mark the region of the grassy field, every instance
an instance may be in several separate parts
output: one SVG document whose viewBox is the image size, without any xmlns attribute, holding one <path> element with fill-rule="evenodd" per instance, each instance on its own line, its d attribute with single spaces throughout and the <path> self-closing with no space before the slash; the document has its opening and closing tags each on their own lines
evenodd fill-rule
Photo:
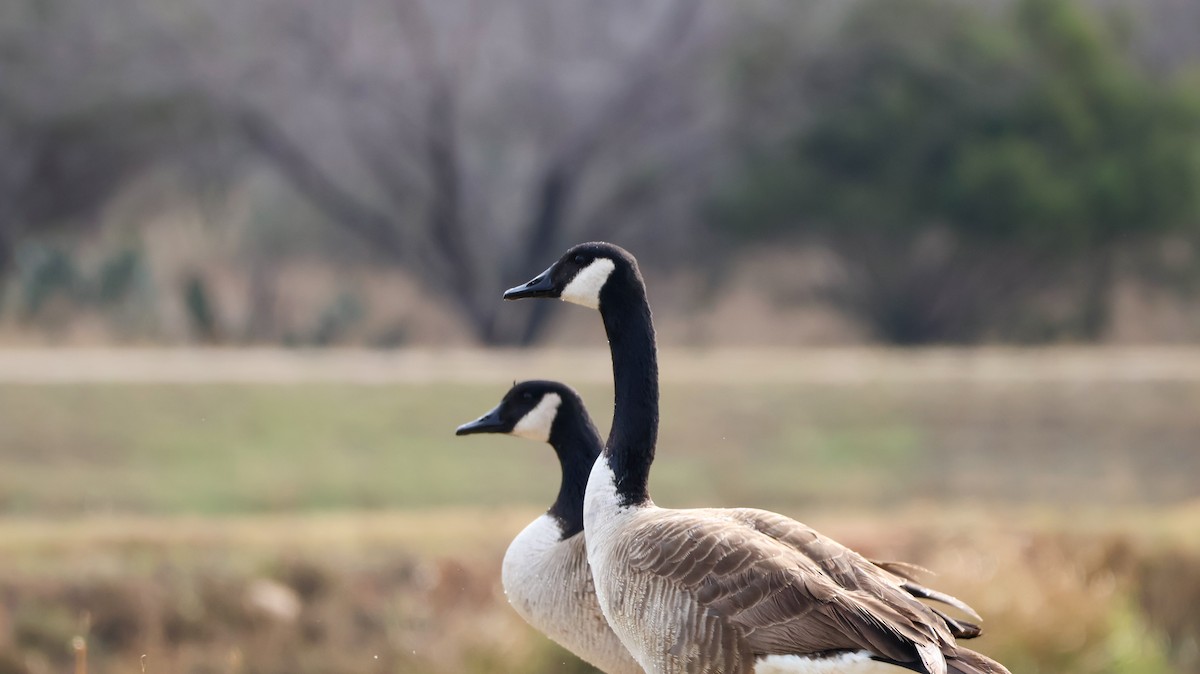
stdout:
<svg viewBox="0 0 1200 674">
<path fill-rule="evenodd" d="M 405 674 L 566 673 L 588 671 L 528 628 L 508 609 L 498 588 L 498 562 L 509 539 L 553 496 L 558 475 L 550 449 L 522 440 L 494 437 L 454 438 L 452 428 L 492 407 L 514 376 L 560 377 L 577 384 L 604 429 L 612 408 L 605 353 L 580 350 L 536 357 L 510 353 L 327 355 L 228 352 L 213 354 L 0 353 L 0 674 L 63 671 L 70 666 L 72 637 L 85 635 L 92 672 L 400 672 Z M 874 556 L 915 561 L 940 572 L 935 584 L 957 593 L 984 613 L 989 634 L 977 646 L 1002 658 L 1014 672 L 1038 674 L 1196 674 L 1200 666 L 1200 356 L 1190 352 L 948 352 L 666 353 L 664 359 L 663 425 L 652 489 L 661 505 L 757 505 L 785 511 Z"/>
<path fill-rule="evenodd" d="M 751 360 L 715 373 L 704 362 L 664 368 L 663 427 L 652 487 L 661 502 L 676 505 L 757 503 L 781 508 L 875 506 L 926 500 L 947 504 L 1139 505 L 1200 498 L 1200 372 L 1195 377 L 1123 376 L 1077 368 L 1038 377 L 1037 359 L 1012 357 L 976 375 L 930 376 L 937 364 L 905 369 L 882 361 L 877 378 L 848 375 L 837 368 L 812 377 L 815 363 Z M 422 376 L 350 383 L 322 379 L 279 382 L 277 369 L 260 373 L 267 383 L 193 382 L 150 370 L 144 383 L 6 383 L 0 369 L 0 513 L 73 515 L 97 512 L 204 514 L 305 510 L 542 504 L 555 492 L 556 472 L 549 449 L 511 438 L 455 438 L 452 429 L 492 407 L 510 382 L 495 375 L 572 375 L 603 429 L 612 411 L 605 354 L 581 353 L 577 372 L 568 358 L 544 363 L 519 362 L 445 383 Z"/>
</svg>

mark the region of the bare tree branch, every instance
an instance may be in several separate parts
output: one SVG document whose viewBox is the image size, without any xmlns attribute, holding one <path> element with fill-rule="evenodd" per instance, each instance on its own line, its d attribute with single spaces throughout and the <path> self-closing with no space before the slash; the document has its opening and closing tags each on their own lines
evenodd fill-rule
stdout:
<svg viewBox="0 0 1200 674">
<path fill-rule="evenodd" d="M 462 212 L 462 190 L 456 122 L 456 112 L 454 95 L 447 85 L 438 86 L 430 105 L 426 151 L 433 185 L 429 224 L 448 279 L 459 296 L 469 305 L 473 303 L 476 290 L 474 261 L 463 225 Z"/>
<path fill-rule="evenodd" d="M 631 75 L 610 97 L 608 101 L 600 106 L 589 122 L 579 129 L 574 138 L 564 145 L 556 162 L 566 166 L 585 161 L 610 133 L 636 115 L 640 108 L 663 91 L 658 85 L 666 69 L 688 37 L 698 15 L 700 2 L 685 0 L 676 0 L 652 36 L 645 41 L 642 48 L 624 68 Z"/>
<path fill-rule="evenodd" d="M 318 0 L 279 4 L 280 11 L 300 13 L 271 30 L 289 40 L 301 63 L 317 60 L 309 73 L 282 59 L 245 70 L 247 82 L 272 81 L 273 91 L 225 94 L 227 100 L 256 100 L 248 109 L 278 111 L 240 116 L 239 125 L 252 146 L 333 221 L 386 255 L 411 266 L 432 288 L 450 298 L 483 341 L 527 343 L 544 333 L 545 307 L 511 308 L 501 313 L 495 298 L 497 280 L 530 273 L 576 237 L 605 232 L 658 199 L 655 191 L 686 184 L 698 174 L 690 170 L 654 172 L 655 179 L 639 185 L 627 175 L 631 166 L 680 166 L 673 156 L 689 154 L 685 139 L 697 129 L 709 128 L 692 94 L 693 78 L 680 75 L 695 64 L 688 56 L 696 42 L 700 2 L 676 0 L 650 10 L 637 3 L 563 5 L 509 0 L 449 0 L 450 5 L 417 0 L 363 0 L 391 8 L 394 24 L 378 24 L 379 14 L 363 10 L 376 23 L 354 29 L 350 12 L 328 25 Z M 284 128 L 328 124 L 291 101 L 316 101 L 338 128 L 315 142 L 287 135 Z M 356 189 L 326 168 L 344 161 L 374 189 Z M 633 46 L 624 35 L 643 15 L 654 19 Z M 576 74 L 598 68 L 592 88 L 579 89 Z M 380 41 L 373 52 L 354 42 L 365 34 Z M 329 148 L 342 152 L 318 159 Z M 524 40 L 499 32 L 516 30 Z"/>
<path fill-rule="evenodd" d="M 246 139 L 304 192 L 327 215 L 352 230 L 366 241 L 397 257 L 407 257 L 407 250 L 390 218 L 366 205 L 347 192 L 310 159 L 306 152 L 290 140 L 276 124 L 261 114 L 244 111 L 237 115 L 238 124 Z"/>
<path fill-rule="evenodd" d="M 343 119 L 342 127 L 351 146 L 357 156 L 363 163 L 374 183 L 395 208 L 408 208 L 425 198 L 431 189 L 426 165 L 412 160 L 417 148 L 411 139 L 418 133 L 416 123 L 405 119 L 389 119 L 383 131 L 365 115 L 347 115 Z"/>
</svg>

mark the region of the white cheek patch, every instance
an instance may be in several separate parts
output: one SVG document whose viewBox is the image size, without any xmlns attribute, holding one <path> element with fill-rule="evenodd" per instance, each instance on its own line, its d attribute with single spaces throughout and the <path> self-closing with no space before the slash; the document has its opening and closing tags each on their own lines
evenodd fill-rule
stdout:
<svg viewBox="0 0 1200 674">
<path fill-rule="evenodd" d="M 555 393 L 546 393 L 536 406 L 522 417 L 513 428 L 511 435 L 548 443 L 552 426 L 561 402 L 560 396 Z"/>
<path fill-rule="evenodd" d="M 613 260 L 601 257 L 596 259 L 586 267 L 579 271 L 561 293 L 562 300 L 574 303 L 595 309 L 599 308 L 601 290 L 615 268 L 615 264 Z"/>
</svg>

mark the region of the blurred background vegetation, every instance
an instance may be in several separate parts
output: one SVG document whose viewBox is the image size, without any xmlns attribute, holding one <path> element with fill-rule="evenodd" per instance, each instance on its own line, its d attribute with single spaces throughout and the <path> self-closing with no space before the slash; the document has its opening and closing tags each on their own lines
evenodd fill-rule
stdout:
<svg viewBox="0 0 1200 674">
<path fill-rule="evenodd" d="M 334 8 L 315 0 L 273 0 L 248 7 L 230 0 L 14 0 L 0 14 L 5 76 L 0 84 L 0 338 L 7 342 L 403 345 L 417 343 L 519 344 L 568 339 L 544 304 L 500 308 L 495 290 L 519 282 L 572 242 L 614 238 L 636 251 L 668 301 L 656 304 L 668 343 L 763 343 L 1194 342 L 1200 335 L 1197 315 L 1200 155 L 1200 8 L 1171 0 L 1085 2 L 1081 0 L 781 2 L 604 3 L 355 0 Z M 731 315 L 771 329 L 739 330 Z"/>
<path fill-rule="evenodd" d="M 0 17 L 0 674 L 44 674 L 85 662 L 90 672 L 219 673 L 581 674 L 590 670 L 521 623 L 497 587 L 506 542 L 550 500 L 558 476 L 549 450 L 502 439 L 453 439 L 451 429 L 490 408 L 514 378 L 556 377 L 580 386 L 603 428 L 612 407 L 605 339 L 594 318 L 551 302 L 502 304 L 497 297 L 580 240 L 611 239 L 635 251 L 647 275 L 664 354 L 663 431 L 653 490 L 662 505 L 754 505 L 794 515 L 873 557 L 915 561 L 941 574 L 930 582 L 971 602 L 987 619 L 978 647 L 1023 674 L 1200 674 L 1200 305 L 1200 3 L 1177 0 L 605 0 L 6 0 Z"/>
</svg>

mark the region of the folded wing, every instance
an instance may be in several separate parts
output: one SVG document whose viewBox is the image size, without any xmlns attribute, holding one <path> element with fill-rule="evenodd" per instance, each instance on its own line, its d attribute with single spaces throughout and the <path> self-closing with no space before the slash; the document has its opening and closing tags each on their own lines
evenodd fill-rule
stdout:
<svg viewBox="0 0 1200 674">
<path fill-rule="evenodd" d="M 663 511 L 630 534 L 628 559 L 634 570 L 652 574 L 689 591 L 705 611 L 707 620 L 719 622 L 710 629 L 733 629 L 755 657 L 770 655 L 818 655 L 831 652 L 865 650 L 886 661 L 926 674 L 1007 672 L 999 665 L 986 669 L 957 667 L 963 655 L 981 657 L 955 645 L 955 632 L 970 633 L 971 629 L 922 603 L 906 585 L 912 581 L 870 561 L 801 524 L 777 514 L 749 509 Z"/>
</svg>

